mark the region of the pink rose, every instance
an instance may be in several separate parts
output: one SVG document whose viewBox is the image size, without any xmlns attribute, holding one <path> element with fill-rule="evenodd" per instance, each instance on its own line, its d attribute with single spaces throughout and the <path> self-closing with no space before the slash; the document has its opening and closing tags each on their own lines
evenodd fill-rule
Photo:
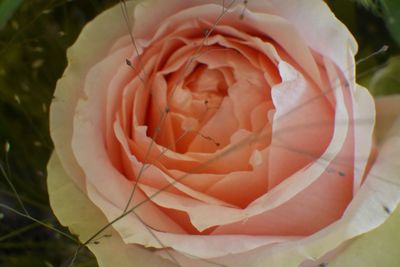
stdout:
<svg viewBox="0 0 400 267">
<path fill-rule="evenodd" d="M 223 1 L 211 0 L 149 0 L 135 4 L 129 1 L 126 8 L 133 21 L 134 47 L 119 5 L 100 15 L 84 29 L 78 40 L 68 51 L 69 65 L 57 86 L 51 109 L 50 123 L 55 152 L 49 164 L 49 190 L 51 202 L 56 216 L 84 241 L 109 222 L 114 222 L 97 237 L 112 235 L 89 245 L 102 266 L 313 266 L 324 263 L 351 239 L 381 225 L 395 209 L 400 199 L 399 173 L 400 145 L 400 129 L 394 127 L 390 135 L 374 144 L 375 104 L 368 91 L 355 83 L 355 56 L 357 44 L 344 25 L 337 20 L 322 0 Z M 391 117 L 386 116 L 386 128 L 379 133 L 387 133 L 389 126 L 400 124 L 397 109 Z"/>
</svg>

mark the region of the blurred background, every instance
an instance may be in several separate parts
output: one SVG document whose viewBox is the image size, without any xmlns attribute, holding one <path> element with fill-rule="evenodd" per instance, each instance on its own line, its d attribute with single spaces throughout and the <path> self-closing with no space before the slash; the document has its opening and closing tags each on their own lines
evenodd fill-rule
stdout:
<svg viewBox="0 0 400 267">
<path fill-rule="evenodd" d="M 0 0 L 0 266 L 63 266 L 74 253 L 77 245 L 43 224 L 68 233 L 68 230 L 59 225 L 49 206 L 46 185 L 46 165 L 52 150 L 48 127 L 48 111 L 57 79 L 61 76 L 67 63 L 65 55 L 67 48 L 72 45 L 84 25 L 103 10 L 120 2 L 115 0 Z M 370 89 L 374 95 L 383 95 L 400 93 L 400 18 L 400 0 L 326 0 L 328 4 L 340 20 L 347 26 L 357 39 L 360 48 L 357 59 L 365 58 L 385 45 L 389 46 L 389 50 L 363 62 L 357 66 L 357 81 Z M 75 267 L 97 266 L 96 261 L 88 250 L 80 253 Z M 26 206 L 26 211 L 21 208 L 20 201 Z M 19 199 L 15 196 L 14 190 L 18 192 Z"/>
</svg>

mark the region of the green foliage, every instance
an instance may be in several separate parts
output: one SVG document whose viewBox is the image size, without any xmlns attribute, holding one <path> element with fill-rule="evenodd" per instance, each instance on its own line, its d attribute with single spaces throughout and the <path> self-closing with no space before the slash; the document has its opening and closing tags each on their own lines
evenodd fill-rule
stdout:
<svg viewBox="0 0 400 267">
<path fill-rule="evenodd" d="M 352 1 L 346 0 L 326 0 L 327 4 L 331 7 L 336 16 L 345 24 L 356 38 L 359 45 L 359 50 L 357 56 L 357 60 L 361 60 L 363 61 L 357 65 L 357 81 L 368 88 L 369 81 L 376 71 L 384 67 L 389 58 L 400 53 L 400 46 L 395 42 L 390 33 L 387 29 L 385 23 L 385 18 L 379 15 L 382 5 L 381 0 L 372 1 L 370 0 Z M 368 57 L 385 45 L 389 47 L 388 51 L 372 57 L 367 60 L 362 60 Z M 368 9 L 362 8 L 363 6 L 368 7 Z"/>
<path fill-rule="evenodd" d="M 2 29 L 10 18 L 11 18 L 14 13 L 18 7 L 22 4 L 22 0 L 2 0 L 2 2 L 0 4 L 0 29 Z"/>
<path fill-rule="evenodd" d="M 374 12 L 379 12 L 382 0 L 356 0 L 356 1 L 367 9 L 368 9 Z"/>
<path fill-rule="evenodd" d="M 396 0 L 381 0 L 383 3 L 384 9 L 383 7 L 384 16 L 386 23 L 387 26 L 392 36 L 397 42 L 399 45 L 400 43 L 400 1 Z"/>
<path fill-rule="evenodd" d="M 360 4 L 375 14 L 379 16 L 384 20 L 389 31 L 393 39 L 400 45 L 400 1 L 396 0 L 355 0 Z"/>
<path fill-rule="evenodd" d="M 395 56 L 397 57 L 392 57 L 389 61 L 387 66 L 377 71 L 372 78 L 370 82 L 369 88 L 371 92 L 375 95 L 381 95 L 400 94 L 400 56 Z"/>
</svg>

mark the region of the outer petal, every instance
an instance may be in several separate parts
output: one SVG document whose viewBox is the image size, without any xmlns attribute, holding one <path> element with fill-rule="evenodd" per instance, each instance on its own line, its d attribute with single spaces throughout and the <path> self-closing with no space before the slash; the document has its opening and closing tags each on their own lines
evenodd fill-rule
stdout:
<svg viewBox="0 0 400 267">
<path fill-rule="evenodd" d="M 81 241 L 84 242 L 90 238 L 92 234 L 102 227 L 108 222 L 102 213 L 76 186 L 63 168 L 57 155 L 53 154 L 48 165 L 48 187 L 50 202 L 52 208 L 55 214 L 62 224 L 70 228 L 71 232 L 76 233 Z M 97 258 L 99 266 L 109 267 L 113 266 L 124 267 L 129 267 L 133 266 L 142 267 L 162 266 L 164 267 L 175 266 L 170 262 L 161 258 L 148 250 L 137 245 L 129 245 L 125 244 L 117 232 L 110 227 L 103 234 L 111 234 L 111 237 L 104 238 L 97 244 L 89 244 L 88 247 L 94 253 Z"/>
<path fill-rule="evenodd" d="M 400 259 L 399 249 L 400 241 L 400 205 L 397 208 L 386 222 L 374 230 L 357 238 L 347 247 L 345 251 L 335 258 L 329 264 L 329 266 L 338 267 L 349 267 L 356 266 L 371 267 L 380 266 L 395 267 L 399 265 Z M 379 97 L 375 99 L 376 105 L 377 117 L 376 130 L 378 145 L 383 143 L 385 151 L 391 150 L 392 162 L 397 165 L 397 169 L 393 170 L 393 174 L 399 173 L 400 167 L 400 103 L 400 95 L 391 95 L 389 96 Z M 386 135 L 388 137 L 388 141 L 383 140 Z M 390 212 L 393 211 L 389 209 L 386 211 Z M 388 131 L 392 127 L 392 131 Z M 389 144 L 393 145 L 392 148 Z"/>
<path fill-rule="evenodd" d="M 348 53 L 348 47 L 353 55 L 357 52 L 358 47 L 354 38 L 344 25 L 334 15 L 324 1 L 318 0 L 289 0 L 285 1 L 277 0 L 269 1 L 249 1 L 249 8 L 258 12 L 265 12 L 275 14 L 283 17 L 290 21 L 303 38 L 309 47 L 327 57 L 338 65 L 342 71 L 353 76 L 354 63 L 349 62 Z"/>
<path fill-rule="evenodd" d="M 83 95 L 83 88 L 86 74 L 91 67 L 97 62 L 103 59 L 113 45 L 121 36 L 126 35 L 126 26 L 124 21 L 121 17 L 121 11 L 118 5 L 95 19 L 84 28 L 78 40 L 67 52 L 67 57 L 70 63 L 64 73 L 63 77 L 58 81 L 50 111 L 50 130 L 51 136 L 63 166 L 68 175 L 78 184 L 81 189 L 85 188 L 82 178 L 83 174 L 72 152 L 71 143 L 73 127 L 73 119 L 77 102 Z M 104 32 L 98 29 L 109 28 L 114 30 L 107 32 L 107 38 L 104 38 Z"/>
<path fill-rule="evenodd" d="M 355 243 L 349 246 L 349 251 L 332 262 L 332 266 L 348 267 L 357 266 L 379 266 L 370 263 L 387 263 L 381 266 L 397 266 L 398 245 L 399 239 L 397 231 L 399 217 L 398 210 L 387 223 L 383 224 L 400 202 L 400 179 L 398 175 L 400 171 L 400 116 L 399 116 L 384 142 L 377 158 L 363 185 L 345 212 L 341 219 L 313 235 L 297 241 L 263 247 L 244 253 L 212 260 L 231 266 L 249 266 L 256 267 L 275 266 L 296 267 L 303 262 L 302 266 L 317 266 L 322 263 L 326 263 L 330 266 L 330 262 L 317 260 L 325 256 L 335 248 L 340 248 L 346 241 L 379 227 L 373 232 L 366 234 L 355 240 Z M 369 255 L 364 259 L 353 259 L 347 263 L 347 258 L 351 257 L 358 258 L 353 253 L 359 252 L 361 248 L 373 250 L 371 255 L 380 255 L 378 260 Z M 388 254 L 374 245 L 385 244 L 375 240 L 379 237 L 389 241 Z M 369 258 L 372 262 L 367 264 Z M 393 258 L 386 259 L 385 256 Z"/>
<path fill-rule="evenodd" d="M 329 251 L 346 241 L 361 234 L 365 233 L 381 225 L 397 207 L 400 201 L 400 128 L 400 113 L 397 118 L 382 144 L 379 154 L 363 185 L 349 206 L 340 220 L 311 236 L 292 244 L 289 243 L 263 249 L 261 248 L 248 254 L 248 266 L 297 266 L 301 259 L 309 258 L 310 260 L 320 258 Z M 391 227 L 392 222 L 389 221 L 383 230 L 377 230 L 377 235 L 390 235 L 385 231 L 397 231 Z M 356 264 L 350 265 L 343 261 L 343 265 L 338 264 L 332 266 L 365 266 Z M 394 234 L 393 238 L 395 243 L 398 237 Z M 354 250 L 364 244 L 357 245 L 356 243 Z M 392 220 L 397 221 L 398 213 Z M 363 237 L 367 240 L 374 237 Z M 394 261 L 386 261 L 391 265 Z M 381 112 L 378 108 L 378 117 Z M 392 247 L 398 247 L 398 243 Z M 380 253 L 385 254 L 380 249 Z"/>
</svg>

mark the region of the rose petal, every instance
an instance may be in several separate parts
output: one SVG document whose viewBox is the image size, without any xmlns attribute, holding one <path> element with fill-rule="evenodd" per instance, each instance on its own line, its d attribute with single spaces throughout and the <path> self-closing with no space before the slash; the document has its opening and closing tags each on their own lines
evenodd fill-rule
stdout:
<svg viewBox="0 0 400 267">
<path fill-rule="evenodd" d="M 355 194 L 360 187 L 365 174 L 367 164 L 372 150 L 373 132 L 374 131 L 375 115 L 374 102 L 372 97 L 369 93 L 367 89 L 357 85 L 355 89 L 353 97 L 354 101 L 353 107 L 354 117 L 353 121 L 354 127 L 354 160 L 355 158 L 354 167 L 354 181 L 353 190 Z"/>
<path fill-rule="evenodd" d="M 398 259 L 397 246 L 398 240 L 397 229 L 399 216 L 398 211 L 385 224 L 381 225 L 395 209 L 400 202 L 400 180 L 398 176 L 400 169 L 398 162 L 400 158 L 400 119 L 398 119 L 384 143 L 379 155 L 364 184 L 346 210 L 342 218 L 314 235 L 292 242 L 288 242 L 272 246 L 263 247 L 244 253 L 232 255 L 228 257 L 214 258 L 209 260 L 234 267 L 255 266 L 253 267 L 275 266 L 296 267 L 301 263 L 305 261 L 317 264 L 317 260 L 336 247 L 353 238 L 376 228 L 373 232 L 364 235 L 355 241 L 354 245 L 350 245 L 349 252 L 340 257 L 332 262 L 332 266 L 341 266 L 345 267 L 362 266 L 374 263 L 371 267 L 383 263 L 389 264 L 383 266 L 397 266 Z M 384 244 L 381 250 L 376 245 L 380 237 L 384 238 L 380 244 Z M 367 251 L 360 252 L 361 247 Z M 185 260 L 191 262 L 190 257 Z M 362 253 L 363 257 L 357 253 Z M 379 259 L 374 259 L 375 255 Z"/>
<path fill-rule="evenodd" d="M 354 38 L 343 23 L 338 20 L 324 1 L 316 0 L 289 0 L 287 1 L 274 0 L 270 1 L 249 1 L 248 5 L 249 9 L 261 12 L 272 13 L 285 18 L 295 27 L 297 33 L 299 33 L 302 39 L 309 47 L 323 55 L 327 56 L 331 61 L 336 63 L 350 80 L 354 80 L 354 56 L 357 52 L 358 46 Z M 349 59 L 349 53 L 353 56 L 352 59 Z"/>
<path fill-rule="evenodd" d="M 321 156 L 329 143 L 333 132 L 333 119 L 334 113 L 327 101 L 324 94 L 314 87 L 295 69 L 289 64 L 283 61 L 278 64 L 282 79 L 282 83 L 272 88 L 272 97 L 276 110 L 272 124 L 272 140 L 269 164 L 269 187 L 273 188 L 296 171 L 302 168 Z M 344 121 L 336 124 L 338 127 L 343 128 Z"/>
<path fill-rule="evenodd" d="M 348 126 L 348 117 L 345 111 L 343 100 L 343 96 L 341 90 L 335 90 L 334 93 L 336 96 L 337 102 L 335 122 L 337 126 L 330 144 L 322 156 L 309 166 L 300 170 L 272 189 L 269 193 L 262 196 L 249 205 L 246 209 L 241 210 L 218 206 L 211 206 L 200 203 L 186 207 L 179 207 L 179 209 L 187 212 L 194 226 L 201 231 L 210 227 L 218 225 L 222 225 L 244 220 L 248 218 L 272 209 L 282 204 L 293 197 L 315 181 L 323 174 L 328 176 L 328 173 L 324 173 L 332 160 L 337 156 L 341 149 L 346 138 Z M 162 200 L 163 193 L 153 200 L 158 204 L 165 207 L 169 207 L 170 202 Z M 224 157 L 230 156 L 228 152 Z M 335 170 L 337 167 L 333 167 Z"/>
<path fill-rule="evenodd" d="M 52 103 L 50 109 L 50 131 L 53 142 L 57 148 L 57 152 L 66 171 L 69 175 L 79 186 L 83 191 L 85 187 L 82 179 L 83 173 L 76 160 L 73 154 L 71 146 L 74 110 L 77 102 L 83 95 L 84 78 L 87 72 L 92 66 L 103 58 L 116 40 L 126 34 L 126 28 L 122 19 L 121 21 L 120 7 L 116 6 L 96 18 L 83 29 L 78 40 L 67 52 L 67 56 L 70 62 L 74 62 L 74 64 L 69 64 L 64 75 L 58 82 Z M 104 33 L 97 29 L 111 26 L 114 30 L 108 34 L 108 38 L 104 38 Z"/>
<path fill-rule="evenodd" d="M 108 223 L 108 221 L 99 209 L 93 203 L 88 200 L 87 196 L 79 190 L 65 171 L 56 153 L 54 153 L 51 158 L 48 165 L 48 177 L 47 181 L 49 190 L 50 203 L 55 214 L 60 222 L 69 228 L 71 232 L 77 234 L 81 242 L 85 242 L 99 229 Z M 123 241 L 118 233 L 111 226 L 103 233 L 111 235 L 102 239 L 97 243 L 89 243 L 88 247 L 96 256 L 99 266 L 114 266 L 129 267 L 134 262 L 136 266 L 144 267 L 159 266 L 176 266 L 169 261 L 162 259 L 150 251 L 138 245 L 128 245 Z M 67 203 L 65 199 L 69 200 Z"/>
<path fill-rule="evenodd" d="M 223 261 L 235 263 L 233 266 L 241 264 L 242 260 L 253 261 L 253 266 L 264 266 L 269 259 L 273 262 L 272 266 L 292 266 L 289 264 L 296 264 L 304 259 L 304 255 L 309 258 L 318 257 L 322 255 L 328 249 L 337 245 L 347 238 L 357 235 L 378 225 L 384 220 L 386 215 L 383 211 L 392 210 L 399 201 L 399 185 L 397 175 L 399 172 L 398 166 L 392 165 L 394 160 L 399 158 L 398 152 L 400 147 L 399 136 L 399 132 L 394 132 L 388 138 L 389 141 L 383 146 L 382 154 L 378 157 L 377 161 L 356 198 L 344 215 L 343 219 L 331 226 L 326 228 L 318 234 L 299 242 L 295 242 L 294 256 L 284 253 L 279 253 L 285 249 L 285 245 L 271 246 L 264 248 L 255 249 L 247 254 L 241 259 L 237 257 L 242 255 L 236 255 L 228 258 L 220 259 Z M 94 153 L 100 157 L 98 164 L 103 165 L 102 157 L 106 154 L 101 148 L 95 147 L 90 148 L 90 152 L 87 154 L 79 150 L 79 144 L 84 144 L 84 140 L 90 140 L 90 138 L 86 138 L 85 134 L 81 135 L 82 139 L 75 142 L 74 145 L 75 152 L 79 153 L 82 164 L 90 167 L 89 177 L 100 177 L 98 188 L 103 191 L 102 194 L 89 182 L 88 184 L 89 195 L 104 207 L 107 211 L 109 220 L 121 213 L 121 208 L 114 205 L 118 202 L 120 207 L 122 202 L 115 201 L 110 201 L 106 198 L 113 198 L 115 194 L 120 192 L 105 192 L 104 190 L 108 188 L 106 179 L 110 174 L 116 178 L 115 190 L 124 193 L 122 195 L 126 196 L 128 191 L 122 188 L 127 184 L 114 172 L 110 171 L 112 167 L 107 165 L 105 168 L 107 172 L 103 174 L 96 171 L 94 167 L 97 164 L 88 162 L 90 158 L 90 153 Z M 184 243 L 177 235 L 171 234 L 171 240 L 161 233 L 168 242 L 173 247 L 186 253 L 192 251 L 193 247 L 198 246 L 205 251 L 196 251 L 199 255 L 203 254 L 209 256 L 224 255 L 233 251 L 237 252 L 244 251 L 261 245 L 265 240 L 259 243 L 251 239 L 249 244 L 245 238 L 240 238 L 232 243 L 232 247 L 225 249 L 223 240 L 214 247 L 214 254 L 209 252 L 207 246 L 201 244 L 204 240 L 195 239 L 190 236 Z M 102 147 L 101 137 L 95 135 L 102 127 L 103 122 L 99 122 L 97 117 L 93 114 L 86 113 L 87 117 L 81 113 L 78 114 L 76 122 L 78 126 L 82 125 L 83 129 L 87 130 L 91 137 L 96 136 L 95 140 L 91 140 L 91 144 Z M 139 237 L 145 240 L 138 240 L 144 244 L 156 247 L 161 245 L 154 241 L 149 234 L 142 233 L 142 228 L 145 233 L 146 231 L 144 224 L 134 230 L 139 230 L 139 233 L 127 233 L 132 226 L 128 216 L 126 220 L 121 220 L 116 226 L 120 232 L 129 235 L 125 237 L 132 239 L 136 243 Z M 302 170 L 291 177 L 290 183 L 296 184 L 295 180 L 304 174 L 302 181 L 296 185 L 299 187 L 309 184 L 311 180 L 319 176 L 318 173 L 323 171 L 326 165 L 318 169 L 316 165 L 325 163 L 319 161 L 318 164 L 309 167 Z M 303 51 L 297 59 L 304 64 L 304 67 L 308 73 L 317 74 L 318 70 L 312 59 L 312 55 L 306 46 L 300 45 L 297 47 L 292 47 L 294 51 Z M 333 55 L 331 59 L 334 60 L 336 55 L 341 64 L 342 71 L 347 72 L 350 67 L 354 67 L 354 62 L 352 62 L 352 54 L 356 50 L 349 37 L 341 39 L 349 41 L 352 51 L 342 50 L 345 53 L 338 53 Z M 148 11 L 141 13 L 139 7 L 136 11 L 136 18 L 140 18 L 139 22 L 146 21 L 150 23 L 135 23 L 136 31 L 140 25 L 142 33 L 152 34 L 151 25 L 157 25 L 157 21 L 151 16 L 145 17 Z M 66 146 L 61 152 L 70 165 L 71 173 L 78 175 L 73 177 L 79 181 L 84 178 L 76 163 L 71 158 L 71 152 L 66 141 Z M 175 7 L 171 0 L 165 7 L 160 9 L 155 8 L 160 20 L 164 19 L 163 15 L 175 13 L 174 9 Z M 340 25 L 334 20 L 329 19 L 332 24 L 334 31 L 340 38 L 344 36 L 343 32 L 348 33 L 337 29 L 341 29 Z M 64 139 L 57 141 L 60 145 L 64 141 L 69 140 L 68 131 L 65 137 L 58 127 L 62 128 L 62 125 L 58 124 L 54 131 L 58 132 L 57 136 Z M 262 17 L 271 24 L 277 23 L 282 26 L 285 26 L 283 21 L 271 17 L 266 18 Z M 297 18 L 300 8 L 289 9 L 288 17 L 293 18 Z M 71 117 L 64 117 L 56 120 L 64 121 L 70 130 L 72 128 Z M 326 8 L 323 4 L 319 3 L 313 11 L 326 12 Z M 278 33 L 273 33 L 276 39 L 281 41 L 288 37 L 287 35 Z M 178 1 L 184 6 L 189 6 L 200 1 Z M 71 101 L 67 98 L 66 104 L 74 107 L 77 98 L 73 96 Z M 66 106 L 61 105 L 57 106 L 56 104 L 54 109 L 64 113 Z M 258 17 L 256 13 L 249 12 L 249 21 L 253 22 L 254 18 Z M 300 3 L 305 6 L 312 8 L 311 6 L 306 5 L 307 1 L 301 1 L 297 2 L 293 1 L 292 6 L 297 7 L 295 3 Z M 84 100 L 81 100 L 78 109 L 78 113 L 83 111 Z M 310 245 L 309 240 L 323 240 L 323 243 L 315 243 Z M 153 8 L 152 4 L 161 2 L 154 1 L 149 1 L 144 5 L 149 4 L 148 7 Z M 307 181 L 304 177 L 308 177 L 311 173 L 305 173 L 311 169 L 312 178 Z M 231 15 L 236 16 L 242 10 L 238 8 Z M 345 137 L 341 136 L 337 141 L 340 145 Z M 346 77 L 350 82 L 353 78 L 352 73 Z M 278 11 L 282 6 L 276 1 L 276 7 Z M 208 11 L 204 5 L 200 13 Z M 373 174 L 373 170 L 380 174 L 385 176 L 378 176 Z M 307 18 L 307 23 L 311 19 L 315 27 L 314 18 Z M 285 239 L 271 241 L 272 243 L 286 240 Z M 268 250 L 273 247 L 271 254 L 263 249 Z M 321 238 L 322 233 L 326 233 L 326 238 Z M 179 14 L 176 18 L 182 18 L 183 14 Z M 315 82 L 318 83 L 318 75 L 316 75 Z M 79 92 L 82 86 L 76 88 Z M 81 182 L 81 189 L 85 186 Z M 61 100 L 64 97 L 60 92 Z M 313 32 L 310 37 L 315 37 Z M 328 46 L 333 49 L 336 46 Z M 343 105 L 343 103 L 335 103 L 339 105 Z M 335 155 L 339 151 L 333 151 Z M 294 243 L 288 243 L 288 247 Z M 316 40 L 315 45 L 320 43 Z M 339 111 L 337 118 L 341 115 Z M 328 147 L 327 151 L 332 153 Z M 294 39 L 300 36 L 295 35 Z M 245 214 L 245 218 L 249 215 L 250 214 Z M 297 21 L 300 26 L 301 21 Z M 332 34 L 330 30 L 328 36 Z M 69 81 L 65 79 L 65 84 Z M 349 88 L 353 88 L 351 83 Z M 241 243 L 236 246 L 236 242 Z M 258 255 L 259 251 L 263 254 Z M 248 261 L 246 264 L 241 266 L 247 266 Z M 365 100 L 363 104 L 368 103 Z M 74 114 L 72 112 L 65 114 Z M 148 29 L 147 25 L 151 26 Z M 73 87 L 77 84 L 72 84 Z M 202 1 L 204 3 L 209 1 Z M 122 29 L 125 27 L 118 27 Z M 303 28 L 308 30 L 310 28 Z M 349 66 L 349 68 L 342 67 Z M 362 212 L 357 213 L 358 210 Z M 379 201 L 375 198 L 378 197 Z M 343 106 L 341 111 L 343 112 Z M 199 243 L 193 242 L 198 241 Z"/>
<path fill-rule="evenodd" d="M 220 146 L 224 147 L 228 145 L 229 139 L 238 128 L 238 122 L 236 118 L 232 116 L 233 112 L 233 104 L 231 99 L 225 98 L 222 102 L 215 115 L 200 129 L 199 134 L 192 142 L 188 149 L 192 154 L 193 152 L 210 153 L 215 152 Z M 220 125 L 224 125 L 223 129 Z"/>
<path fill-rule="evenodd" d="M 106 215 L 111 221 L 115 213 L 110 208 L 114 206 L 122 212 L 129 198 L 130 190 L 130 184 L 124 175 L 121 173 L 112 165 L 105 147 L 105 129 L 106 120 L 104 119 L 105 113 L 97 111 L 105 110 L 108 83 L 111 79 L 112 74 L 108 70 L 113 67 L 117 69 L 124 61 L 125 50 L 121 50 L 106 58 L 96 65 L 92 67 L 86 78 L 85 87 L 85 92 L 88 98 L 79 100 L 76 109 L 76 114 L 74 120 L 74 131 L 72 139 L 72 147 L 76 158 L 84 171 L 88 196 L 104 211 Z M 154 218 L 148 221 L 157 224 L 152 226 L 157 229 L 171 230 L 174 232 L 182 232 L 182 229 L 174 222 L 156 208 L 149 203 L 146 208 L 140 210 L 140 216 L 146 217 L 149 216 Z M 140 201 L 144 196 L 139 190 L 135 195 L 132 203 Z M 162 220 L 153 219 L 161 215 Z"/>
<path fill-rule="evenodd" d="M 363 185 L 353 200 L 349 205 L 341 219 L 317 233 L 292 244 L 289 242 L 272 248 L 270 247 L 257 249 L 240 256 L 235 255 L 228 259 L 224 258 L 223 262 L 228 264 L 232 263 L 232 266 L 244 266 L 243 262 L 240 264 L 240 258 L 246 257 L 246 266 L 289 266 L 287 267 L 296 266 L 305 259 L 317 259 L 321 257 L 326 253 L 346 241 L 352 238 L 369 231 L 381 225 L 395 209 L 400 202 L 400 180 L 398 175 L 400 172 L 400 164 L 398 164 L 400 157 L 400 117 L 398 117 L 387 138 L 384 142 L 378 156 Z M 380 250 L 383 256 L 387 255 Z M 375 252 L 377 247 L 373 246 Z"/>
</svg>

